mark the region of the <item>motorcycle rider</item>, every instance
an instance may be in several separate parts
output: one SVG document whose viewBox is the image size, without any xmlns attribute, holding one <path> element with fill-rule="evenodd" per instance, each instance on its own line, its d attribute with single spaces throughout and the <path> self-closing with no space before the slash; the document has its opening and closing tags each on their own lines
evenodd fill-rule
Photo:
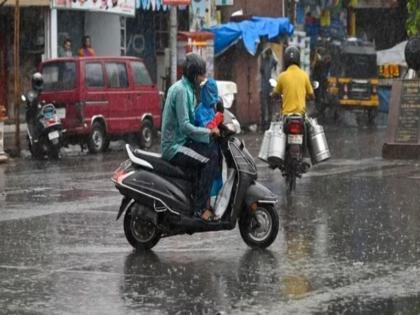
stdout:
<svg viewBox="0 0 420 315">
<path fill-rule="evenodd" d="M 294 46 L 290 46 L 285 49 L 284 55 L 285 71 L 281 72 L 277 80 L 277 84 L 273 90 L 272 95 L 277 96 L 282 95 L 282 104 L 280 110 L 283 116 L 285 116 L 298 113 L 304 115 L 306 112 L 306 98 L 314 99 L 314 92 L 308 76 L 304 71 L 300 69 L 300 53 L 298 48 Z"/>
<path fill-rule="evenodd" d="M 282 95 L 282 102 L 280 110 L 283 117 L 287 117 L 289 115 L 297 114 L 306 115 L 306 100 L 309 99 L 314 100 L 314 92 L 308 76 L 300 67 L 300 53 L 298 48 L 294 46 L 290 46 L 285 49 L 284 55 L 285 71 L 281 72 L 278 77 L 277 84 L 272 93 L 273 96 Z M 305 162 L 302 165 L 301 173 L 305 173 L 307 168 L 309 168 L 309 164 Z M 283 165 L 279 168 L 284 171 Z M 304 149 L 306 148 L 306 144 L 303 145 Z"/>
<path fill-rule="evenodd" d="M 37 72 L 32 75 L 31 82 L 32 90 L 28 92 L 27 96 L 26 115 L 26 121 L 31 135 L 34 136 L 36 135 L 36 119 L 39 109 L 38 105 L 39 96 L 43 89 L 44 83 L 43 78 L 41 73 Z"/>
<path fill-rule="evenodd" d="M 206 70 L 206 63 L 198 54 L 190 53 L 186 57 L 183 67 L 183 75 L 181 79 L 172 85 L 169 89 L 163 112 L 161 144 L 162 158 L 177 166 L 181 167 L 185 172 L 191 176 L 193 186 L 192 200 L 192 204 L 194 215 L 206 221 L 211 220 L 214 215 L 208 204 L 212 182 L 218 166 L 217 163 L 218 150 L 216 145 L 210 138 L 211 135 L 219 135 L 219 131 L 217 127 L 211 129 L 195 126 L 194 110 L 196 103 L 195 92 L 205 78 Z"/>
</svg>

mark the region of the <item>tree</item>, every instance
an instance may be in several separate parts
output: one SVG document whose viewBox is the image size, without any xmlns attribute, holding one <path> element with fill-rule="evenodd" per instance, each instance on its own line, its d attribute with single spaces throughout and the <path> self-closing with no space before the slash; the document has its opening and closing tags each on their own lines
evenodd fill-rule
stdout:
<svg viewBox="0 0 420 315">
<path fill-rule="evenodd" d="M 407 0 L 407 4 L 408 16 L 406 23 L 406 27 L 407 33 L 409 36 L 413 36 L 420 35 L 420 1 L 416 0 Z"/>
</svg>

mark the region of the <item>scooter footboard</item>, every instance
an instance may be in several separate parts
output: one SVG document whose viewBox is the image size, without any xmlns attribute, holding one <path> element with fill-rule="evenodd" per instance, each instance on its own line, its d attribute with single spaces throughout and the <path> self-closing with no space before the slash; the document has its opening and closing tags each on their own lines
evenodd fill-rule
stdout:
<svg viewBox="0 0 420 315">
<path fill-rule="evenodd" d="M 250 185 L 246 193 L 245 200 L 245 205 L 248 207 L 255 203 L 264 203 L 275 204 L 277 201 L 277 196 L 274 194 L 267 188 L 261 184 L 257 182 L 255 182 L 251 185 Z"/>
</svg>

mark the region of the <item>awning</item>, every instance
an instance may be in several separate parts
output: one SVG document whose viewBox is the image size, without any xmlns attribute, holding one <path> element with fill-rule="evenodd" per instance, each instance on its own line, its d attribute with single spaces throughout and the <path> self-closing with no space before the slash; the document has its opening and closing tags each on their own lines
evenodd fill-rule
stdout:
<svg viewBox="0 0 420 315">
<path fill-rule="evenodd" d="M 48 6 L 50 5 L 50 1 L 48 0 L 20 0 L 19 2 L 19 6 L 23 7 L 24 6 Z M 6 0 L 5 4 L 3 5 L 8 6 L 15 6 L 16 2 L 16 0 Z M 0 0 L 0 4 L 2 1 L 3 0 Z"/>
<path fill-rule="evenodd" d="M 261 37 L 267 37 L 269 40 L 279 36 L 287 35 L 289 36 L 293 34 L 294 26 L 290 23 L 288 18 L 278 18 L 256 17 L 252 17 L 251 19 L 240 22 L 234 22 L 218 25 L 211 28 L 210 31 L 214 33 L 214 38 L 215 56 L 220 55 L 230 47 L 235 44 L 242 38 L 244 45 L 248 52 L 252 55 L 256 54 L 257 47 Z"/>
<path fill-rule="evenodd" d="M 398 0 L 358 0 L 354 1 L 353 7 L 357 9 L 380 9 L 396 7 L 398 6 Z"/>
<path fill-rule="evenodd" d="M 400 43 L 391 48 L 384 50 L 377 51 L 377 65 L 393 64 L 397 64 L 405 66 L 407 65 L 405 59 L 405 47 L 408 41 L 404 41 Z"/>
</svg>

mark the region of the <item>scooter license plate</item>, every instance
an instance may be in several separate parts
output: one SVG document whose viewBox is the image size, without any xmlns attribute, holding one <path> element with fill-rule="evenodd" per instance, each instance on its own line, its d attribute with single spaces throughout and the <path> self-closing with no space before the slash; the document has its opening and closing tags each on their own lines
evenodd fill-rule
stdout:
<svg viewBox="0 0 420 315">
<path fill-rule="evenodd" d="M 48 132 L 48 136 L 49 140 L 53 140 L 54 139 L 59 138 L 59 132 L 57 131 L 53 131 L 49 133 Z"/>
<path fill-rule="evenodd" d="M 303 142 L 303 136 L 301 135 L 288 135 L 288 143 L 291 144 L 302 144 Z"/>
</svg>

